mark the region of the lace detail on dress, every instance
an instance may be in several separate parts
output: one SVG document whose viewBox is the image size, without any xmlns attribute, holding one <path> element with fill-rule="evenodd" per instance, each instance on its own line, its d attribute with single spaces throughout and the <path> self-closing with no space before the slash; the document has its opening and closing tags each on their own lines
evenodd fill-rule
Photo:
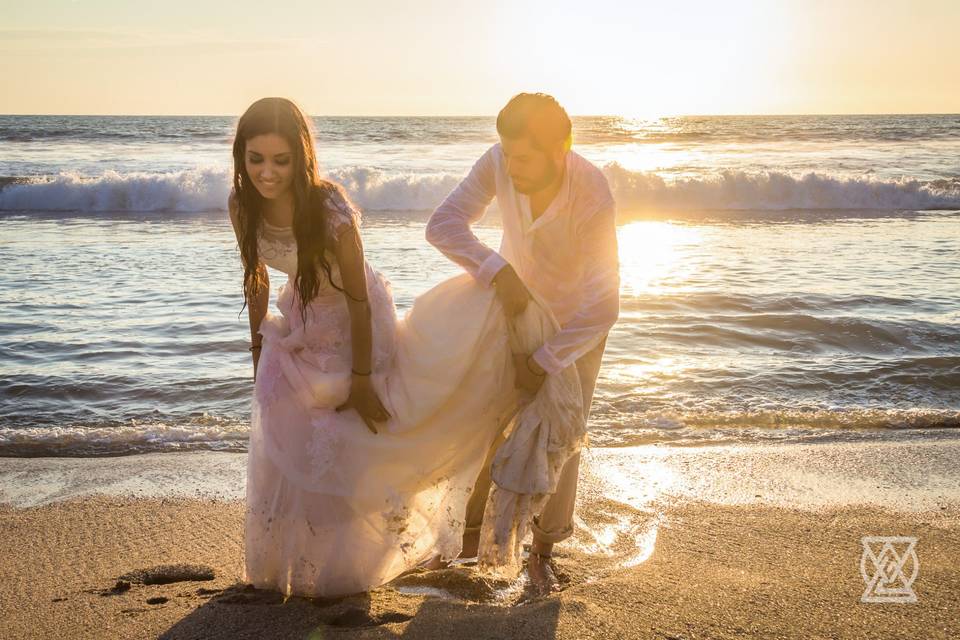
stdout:
<svg viewBox="0 0 960 640">
<path fill-rule="evenodd" d="M 279 361 L 275 356 L 275 352 L 272 350 L 263 350 L 258 366 L 257 374 L 254 389 L 257 401 L 263 406 L 268 406 L 277 400 L 278 396 L 276 388 L 282 373 Z"/>
<path fill-rule="evenodd" d="M 297 245 L 291 228 L 268 226 L 264 225 L 258 232 L 258 255 L 266 265 L 290 275 L 295 275 L 297 268 Z"/>
<path fill-rule="evenodd" d="M 339 457 L 342 444 L 342 439 L 337 430 L 337 423 L 328 416 L 318 418 L 312 421 L 313 435 L 307 446 L 307 451 L 312 464 L 311 469 L 312 479 L 314 483 L 320 484 L 324 475 Z"/>
<path fill-rule="evenodd" d="M 295 276 L 298 268 L 297 253 L 297 244 L 291 227 L 278 227 L 263 221 L 258 232 L 258 254 L 266 265 L 283 272 L 289 276 Z M 326 259 L 336 277 L 339 275 L 334 256 L 330 249 L 340 235 L 351 228 L 359 230 L 361 218 L 361 214 L 338 189 L 333 189 L 324 200 L 326 211 L 325 222 L 330 246 L 327 250 Z"/>
<path fill-rule="evenodd" d="M 302 333 L 301 346 L 311 353 L 311 362 L 320 372 L 331 372 L 349 369 L 350 359 L 349 310 L 339 293 L 335 293 L 329 301 L 325 299 L 309 306 L 307 324 L 300 329 Z"/>
</svg>

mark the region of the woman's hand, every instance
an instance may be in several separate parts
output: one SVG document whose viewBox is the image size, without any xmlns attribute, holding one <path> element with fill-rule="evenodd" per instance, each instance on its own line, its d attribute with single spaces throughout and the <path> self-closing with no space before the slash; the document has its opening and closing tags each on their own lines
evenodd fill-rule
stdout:
<svg viewBox="0 0 960 640">
<path fill-rule="evenodd" d="M 346 402 L 336 408 L 337 413 L 349 409 L 355 409 L 371 432 L 379 433 L 373 423 L 387 421 L 391 417 L 383 406 L 374 389 L 369 376 L 362 376 L 354 374 L 352 378 L 350 394 Z"/>
</svg>

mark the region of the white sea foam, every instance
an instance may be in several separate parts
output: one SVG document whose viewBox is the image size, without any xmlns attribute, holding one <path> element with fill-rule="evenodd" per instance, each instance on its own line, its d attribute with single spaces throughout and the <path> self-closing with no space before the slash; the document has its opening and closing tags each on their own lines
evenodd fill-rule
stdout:
<svg viewBox="0 0 960 640">
<path fill-rule="evenodd" d="M 672 210 L 714 209 L 719 210 L 843 210 L 847 209 L 874 210 L 919 210 L 960 208 L 960 179 L 926 182 L 910 179 L 886 180 L 807 173 L 799 176 L 773 171 L 758 173 L 727 171 L 711 176 L 668 182 L 655 173 L 628 171 L 615 163 L 604 168 L 621 210 L 665 209 Z"/>
<path fill-rule="evenodd" d="M 16 428 L 0 427 L 0 453 L 31 456 L 42 455 L 62 455 L 66 452 L 75 455 L 106 455 L 127 454 L 158 451 L 207 450 L 246 450 L 248 427 L 244 422 L 209 418 L 174 423 L 134 421 L 121 425 L 43 426 Z"/>
<path fill-rule="evenodd" d="M 953 410 L 913 409 L 848 409 L 801 411 L 785 408 L 769 411 L 726 411 L 668 412 L 644 411 L 636 407 L 621 407 L 619 412 L 600 409 L 591 414 L 591 443 L 596 446 L 624 446 L 657 443 L 700 444 L 864 440 L 894 439 L 922 431 L 929 437 L 932 429 L 951 439 L 960 426 L 960 412 Z M 125 455 L 140 453 L 200 450 L 245 451 L 248 445 L 248 424 L 245 419 L 227 419 L 206 416 L 181 420 L 132 420 L 124 424 L 87 424 L 43 425 L 19 427 L 0 426 L 0 456 Z"/>
<path fill-rule="evenodd" d="M 785 173 L 729 171 L 707 176 L 669 181 L 654 172 L 633 172 L 613 163 L 604 169 L 621 211 L 728 210 L 907 210 L 960 209 L 960 178 L 927 182 L 911 179 L 885 180 L 814 173 L 795 175 Z M 69 173 L 7 185 L 0 193 L 0 211 L 141 212 L 195 212 L 224 210 L 231 179 L 226 168 L 201 168 L 167 173 L 121 173 L 109 170 L 96 178 Z M 403 174 L 358 167 L 332 171 L 330 177 L 344 185 L 358 205 L 369 211 L 429 211 L 438 205 L 462 177 L 450 174 Z"/>
<path fill-rule="evenodd" d="M 352 168 L 331 172 L 329 177 L 343 185 L 348 191 L 356 203 L 365 209 L 372 210 L 425 211 L 434 209 L 458 183 L 462 176 L 446 174 L 390 174 L 380 171 L 363 168 Z"/>
<path fill-rule="evenodd" d="M 225 205 L 230 183 L 229 173 L 224 170 L 206 168 L 194 170 L 165 173 L 155 173 L 107 171 L 95 178 L 68 172 L 27 183 L 10 184 L 0 192 L 0 210 L 98 212 L 188 212 L 223 209 Z"/>
</svg>

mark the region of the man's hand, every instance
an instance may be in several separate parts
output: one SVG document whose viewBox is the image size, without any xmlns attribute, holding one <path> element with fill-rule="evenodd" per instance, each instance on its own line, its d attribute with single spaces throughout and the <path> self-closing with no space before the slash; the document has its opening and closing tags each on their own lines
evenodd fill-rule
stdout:
<svg viewBox="0 0 960 640">
<path fill-rule="evenodd" d="M 497 297 L 503 307 L 507 317 L 511 318 L 524 311 L 531 297 L 529 292 L 511 265 L 508 264 L 501 269 L 493 279 Z"/>
<path fill-rule="evenodd" d="M 516 375 L 515 386 L 523 390 L 532 395 L 536 394 L 542 385 L 546 377 L 546 373 L 535 361 L 530 354 L 524 354 L 513 354 Z"/>
</svg>

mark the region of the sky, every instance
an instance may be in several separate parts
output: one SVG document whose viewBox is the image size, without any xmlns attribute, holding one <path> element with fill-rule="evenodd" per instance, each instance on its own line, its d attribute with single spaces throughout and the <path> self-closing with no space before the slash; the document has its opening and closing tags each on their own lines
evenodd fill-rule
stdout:
<svg viewBox="0 0 960 640">
<path fill-rule="evenodd" d="M 259 97 L 275 94 L 292 98 L 312 115 L 494 115 L 513 93 L 540 90 L 554 94 L 571 114 L 645 116 L 697 114 L 960 113 L 960 1 L 956 0 L 682 0 L 650 2 L 635 0 L 524 0 L 292 1 L 206 0 L 151 2 L 131 0 L 0 0 L 0 69 L 5 87 L 0 94 L 0 114 L 238 114 Z"/>
</svg>

